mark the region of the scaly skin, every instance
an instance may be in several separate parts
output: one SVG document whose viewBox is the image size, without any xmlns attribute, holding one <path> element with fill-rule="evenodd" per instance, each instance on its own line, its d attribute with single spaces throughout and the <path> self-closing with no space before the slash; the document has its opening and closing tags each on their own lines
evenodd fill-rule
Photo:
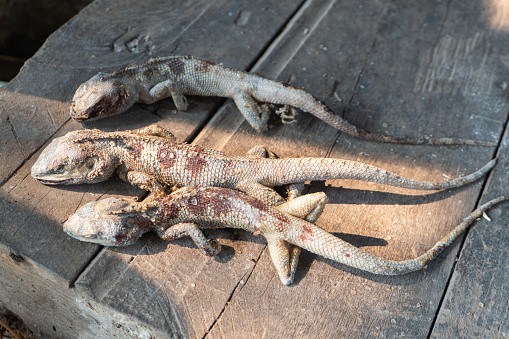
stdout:
<svg viewBox="0 0 509 339">
<path fill-rule="evenodd" d="M 283 198 L 270 187 L 300 183 L 307 180 L 352 179 L 417 190 L 432 190 L 458 187 L 477 180 L 494 166 L 495 160 L 491 161 L 481 169 L 467 176 L 444 182 L 426 182 L 408 179 L 375 167 L 354 161 L 325 158 L 301 158 L 265 159 L 255 153 L 245 157 L 228 155 L 218 151 L 180 142 L 169 132 L 155 125 L 139 130 L 131 131 L 103 132 L 96 130 L 84 130 L 70 132 L 65 136 L 54 139 L 42 153 L 32 168 L 32 177 L 46 184 L 74 184 L 99 182 L 108 179 L 116 170 L 122 179 L 132 184 L 159 194 L 164 194 L 165 187 L 208 186 L 231 188 L 244 192 L 271 205 L 277 205 L 283 202 Z"/>
<path fill-rule="evenodd" d="M 207 240 L 201 230 L 209 228 L 236 228 L 263 235 L 267 241 L 269 251 L 277 271 L 283 284 L 290 285 L 293 281 L 301 248 L 349 266 L 375 274 L 390 275 L 398 275 L 422 269 L 429 261 L 433 259 L 485 211 L 495 204 L 508 199 L 501 197 L 490 201 L 474 211 L 459 225 L 424 254 L 414 259 L 400 261 L 386 260 L 363 251 L 338 238 L 309 222 L 294 216 L 305 216 L 309 211 L 309 197 L 315 203 L 319 201 L 325 205 L 326 198 L 323 193 L 316 194 L 312 197 L 302 196 L 286 203 L 284 212 L 278 207 L 271 207 L 247 195 L 230 189 L 208 187 L 182 188 L 171 195 L 140 203 L 131 203 L 124 199 L 110 198 L 90 203 L 80 208 L 64 225 L 64 231 L 79 240 L 93 242 L 108 246 L 124 246 L 134 243 L 144 232 L 155 230 L 163 240 L 172 240 L 188 235 L 192 237 L 198 247 L 207 255 L 216 255 L 220 250 L 220 245 L 215 241 Z M 313 220 L 317 218 L 323 209 L 321 208 Z M 306 204 L 305 212 L 299 207 Z"/>
<path fill-rule="evenodd" d="M 381 142 L 407 144 L 496 146 L 493 142 L 479 141 L 449 138 L 434 138 L 427 136 L 415 138 L 373 134 L 360 129 L 334 113 L 322 102 L 306 91 L 281 82 L 268 79 L 258 75 L 228 68 L 189 56 L 174 56 L 162 58 L 152 58 L 142 65 L 129 67 L 110 73 L 99 73 L 81 85 L 76 91 L 72 101 L 70 113 L 72 118 L 79 121 L 92 120 L 105 117 L 123 112 L 137 102 L 150 104 L 165 98 L 172 97 L 177 109 L 187 110 L 187 101 L 184 95 L 216 96 L 232 98 L 249 123 L 258 131 L 266 130 L 270 111 L 269 107 L 266 103 L 284 105 L 278 112 L 286 124 L 295 120 L 295 108 L 308 112 L 341 131 L 360 138 Z"/>
</svg>

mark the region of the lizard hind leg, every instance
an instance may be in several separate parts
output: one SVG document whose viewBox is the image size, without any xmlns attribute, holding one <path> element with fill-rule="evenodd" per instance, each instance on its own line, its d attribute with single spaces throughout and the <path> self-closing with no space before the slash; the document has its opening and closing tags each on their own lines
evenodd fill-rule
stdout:
<svg viewBox="0 0 509 339">
<path fill-rule="evenodd" d="M 235 185 L 235 188 L 240 191 L 245 193 L 250 196 L 255 198 L 270 206 L 277 206 L 281 204 L 285 203 L 285 199 L 274 190 L 271 188 L 263 185 L 259 183 L 255 182 L 247 181 L 249 182 L 241 182 Z"/>
<path fill-rule="evenodd" d="M 301 249 L 298 246 L 290 245 L 284 241 L 279 239 L 273 239 L 269 237 L 267 239 L 269 252 L 277 272 L 282 283 L 287 286 L 292 284 L 294 280 L 298 262 L 299 257 Z"/>
<path fill-rule="evenodd" d="M 285 212 L 296 217 L 304 219 L 309 222 L 314 223 L 322 213 L 328 201 L 326 194 L 322 192 L 317 192 L 304 195 L 288 201 L 276 207 L 275 208 L 283 212 Z"/>
<path fill-rule="evenodd" d="M 242 92 L 234 96 L 233 99 L 239 110 L 244 116 L 254 129 L 261 132 L 267 129 L 267 123 L 269 118 L 270 112 L 269 105 L 265 104 L 261 105 L 255 101 L 253 97 L 246 93 Z"/>
<path fill-rule="evenodd" d="M 246 158 L 247 157 L 258 159 L 277 159 L 278 157 L 274 152 L 270 151 L 267 147 L 262 145 L 252 147 L 246 154 Z M 294 199 L 301 195 L 304 188 L 304 182 L 297 183 L 286 185 L 287 195 L 287 199 L 290 200 Z"/>
<path fill-rule="evenodd" d="M 252 148 L 246 153 L 246 157 L 248 157 L 258 159 L 277 159 L 278 157 L 275 153 L 271 151 L 265 146 L 261 145 L 257 145 Z"/>
<path fill-rule="evenodd" d="M 214 239 L 207 239 L 201 230 L 196 224 L 192 223 L 180 223 L 170 227 L 164 231 L 158 231 L 159 236 L 164 240 L 172 240 L 180 238 L 187 235 L 191 237 L 196 245 L 205 255 L 210 256 L 214 256 L 219 253 L 221 249 L 221 245 Z"/>
</svg>

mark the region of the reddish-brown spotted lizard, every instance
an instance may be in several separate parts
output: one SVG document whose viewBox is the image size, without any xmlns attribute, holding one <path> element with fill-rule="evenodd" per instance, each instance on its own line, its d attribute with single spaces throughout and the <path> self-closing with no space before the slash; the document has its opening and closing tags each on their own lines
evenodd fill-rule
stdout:
<svg viewBox="0 0 509 339">
<path fill-rule="evenodd" d="M 270 205 L 278 205 L 285 200 L 271 188 L 278 185 L 297 184 L 309 180 L 352 179 L 417 190 L 432 190 L 458 187 L 474 181 L 481 177 L 495 165 L 495 160 L 491 161 L 481 169 L 469 175 L 444 182 L 426 182 L 409 179 L 369 165 L 354 161 L 328 158 L 284 158 L 280 159 L 262 158 L 259 152 L 252 152 L 247 156 L 233 156 L 218 151 L 180 142 L 169 132 L 155 125 L 132 131 L 104 132 L 96 130 L 86 130 L 74 131 L 53 140 L 42 153 L 32 168 L 32 176 L 44 184 L 68 184 L 93 183 L 106 180 L 117 171 L 122 179 L 147 190 L 161 194 L 165 192 L 165 187 L 208 186 L 231 188 L 244 192 Z M 260 151 L 261 147 L 253 150 Z"/>
<path fill-rule="evenodd" d="M 294 122 L 296 108 L 310 113 L 339 130 L 351 135 L 365 139 L 382 142 L 412 144 L 447 145 L 461 144 L 466 145 L 495 146 L 493 142 L 446 138 L 435 138 L 427 136 L 414 138 L 375 134 L 361 130 L 330 110 L 325 104 L 306 91 L 278 81 L 268 79 L 259 75 L 228 68 L 189 56 L 172 56 L 161 58 L 152 58 L 142 65 L 129 67 L 110 73 L 99 73 L 81 85 L 74 95 L 71 106 L 71 118 L 81 121 L 97 119 L 123 112 L 137 102 L 149 104 L 168 97 L 172 98 L 178 110 L 187 110 L 187 101 L 185 95 L 215 96 L 232 98 L 240 111 L 254 128 L 259 131 L 266 130 L 270 111 L 269 104 L 284 105 L 279 111 L 284 122 Z"/>
<path fill-rule="evenodd" d="M 207 255 L 216 255 L 220 250 L 220 245 L 214 240 L 207 240 L 201 229 L 214 228 L 236 228 L 263 235 L 267 241 L 269 251 L 278 274 L 283 284 L 288 285 L 293 282 L 301 248 L 341 263 L 375 274 L 392 275 L 403 274 L 421 269 L 464 231 L 476 218 L 493 205 L 507 199 L 502 197 L 490 201 L 474 211 L 459 225 L 424 254 L 414 259 L 400 261 L 386 260 L 372 255 L 334 236 L 311 223 L 318 218 L 327 200 L 324 192 L 301 196 L 274 208 L 241 192 L 225 188 L 203 187 L 181 189 L 167 196 L 153 199 L 147 202 L 134 203 L 124 199 L 111 198 L 89 203 L 80 208 L 64 225 L 64 230 L 70 235 L 80 240 L 98 243 L 107 246 L 125 246 L 133 243 L 145 232 L 155 230 L 163 240 L 171 240 L 190 235 L 198 247 Z"/>
</svg>

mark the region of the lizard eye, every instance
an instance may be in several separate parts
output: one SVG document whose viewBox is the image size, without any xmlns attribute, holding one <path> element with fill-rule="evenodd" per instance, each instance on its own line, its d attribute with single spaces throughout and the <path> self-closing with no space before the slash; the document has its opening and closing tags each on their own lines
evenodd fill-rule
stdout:
<svg viewBox="0 0 509 339">
<path fill-rule="evenodd" d="M 94 165 L 94 160 L 92 159 L 90 159 L 86 161 L 85 165 L 88 169 L 92 169 Z"/>
<path fill-rule="evenodd" d="M 55 168 L 54 171 L 58 173 L 63 173 L 64 169 L 65 166 L 62 164 L 61 164 Z"/>
</svg>

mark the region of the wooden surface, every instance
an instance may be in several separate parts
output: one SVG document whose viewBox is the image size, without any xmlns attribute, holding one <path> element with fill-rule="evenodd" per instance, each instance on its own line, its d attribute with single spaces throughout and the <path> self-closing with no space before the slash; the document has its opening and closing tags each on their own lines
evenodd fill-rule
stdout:
<svg viewBox="0 0 509 339">
<path fill-rule="evenodd" d="M 303 251 L 294 286 L 282 286 L 268 255 L 264 238 L 235 230 L 210 231 L 207 236 L 219 239 L 223 250 L 216 258 L 205 258 L 188 238 L 166 243 L 152 235 L 145 236 L 135 245 L 124 248 L 105 248 L 68 238 L 61 230 L 62 223 L 82 204 L 111 195 L 140 196 L 143 192 L 114 179 L 100 184 L 63 187 L 42 186 L 28 175 L 41 149 L 53 138 L 79 128 L 131 129 L 157 122 L 187 141 L 239 155 L 262 143 L 282 157 L 309 156 L 355 159 L 419 180 L 442 180 L 473 172 L 497 154 L 500 162 L 487 179 L 457 190 L 418 192 L 358 182 L 338 180 L 309 184 L 308 192 L 324 190 L 331 200 L 317 224 L 348 242 L 384 258 L 401 260 L 419 256 L 450 230 L 479 203 L 508 192 L 508 138 L 504 130 L 508 120 L 509 25 L 498 2 L 456 1 L 411 2 L 401 1 L 263 1 L 238 3 L 230 1 L 133 1 L 97 0 L 53 34 L 13 81 L 0 92 L 0 303 L 24 319 L 37 334 L 50 337 L 196 337 L 200 338 L 265 337 L 509 337 L 507 322 L 509 290 L 506 286 L 508 267 L 507 203 L 488 212 L 493 221 L 479 220 L 474 228 L 421 271 L 397 277 L 385 277 L 368 274 Z M 267 132 L 257 133 L 247 124 L 230 99 L 190 97 L 188 112 L 176 112 L 170 99 L 151 105 L 137 105 L 124 114 L 84 125 L 69 121 L 68 111 L 73 92 L 83 82 L 99 71 L 110 71 L 157 56 L 187 54 L 266 75 L 307 89 L 356 125 L 374 132 L 414 136 L 428 134 L 499 142 L 499 147 L 441 147 L 376 144 L 344 135 L 309 114 L 300 113 L 296 124 L 283 125 L 274 117 Z"/>
</svg>

